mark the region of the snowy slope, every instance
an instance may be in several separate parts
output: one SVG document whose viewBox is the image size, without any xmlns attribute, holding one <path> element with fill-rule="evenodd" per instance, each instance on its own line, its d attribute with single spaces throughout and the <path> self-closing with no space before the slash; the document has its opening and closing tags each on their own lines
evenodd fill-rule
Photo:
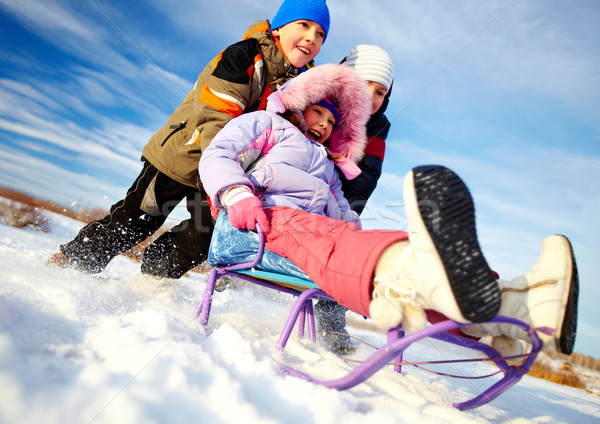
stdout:
<svg viewBox="0 0 600 424">
<path fill-rule="evenodd" d="M 139 278 L 139 265 L 123 257 L 116 258 L 98 277 L 49 267 L 44 263 L 60 244 L 74 236 L 81 224 L 51 213 L 53 232 L 46 234 L 0 225 L 0 423 L 257 423 L 432 423 L 596 423 L 600 422 L 600 398 L 594 394 L 528 377 L 490 404 L 464 413 L 450 405 L 476 394 L 493 381 L 450 379 L 407 367 L 400 377 L 389 369 L 382 370 L 365 383 L 343 392 L 317 386 L 283 374 L 271 359 L 273 348 L 292 301 L 289 296 L 246 284 L 215 294 L 210 326 L 214 331 L 209 338 L 192 315 L 206 282 L 204 276 L 196 274 L 180 279 L 174 287 L 157 289 L 154 284 Z M 281 360 L 323 378 L 335 378 L 352 366 L 317 346 L 293 336 Z M 470 353 L 424 341 L 406 351 L 406 360 L 443 359 Z M 454 373 L 485 374 L 494 370 L 487 364 L 470 364 L 436 369 Z M 382 344 L 383 335 L 351 327 L 352 334 L 372 344 Z M 363 345 L 355 357 L 365 357 L 371 350 Z"/>
</svg>

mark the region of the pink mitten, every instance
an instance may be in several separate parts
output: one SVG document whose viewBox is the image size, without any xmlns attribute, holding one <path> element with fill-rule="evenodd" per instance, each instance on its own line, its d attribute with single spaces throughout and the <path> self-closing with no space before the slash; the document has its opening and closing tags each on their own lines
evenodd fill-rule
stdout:
<svg viewBox="0 0 600 424">
<path fill-rule="evenodd" d="M 240 200 L 233 203 L 227 209 L 229 220 L 232 226 L 236 228 L 254 230 L 256 227 L 255 223 L 258 223 L 266 234 L 270 232 L 270 225 L 260 200 L 256 196 L 252 195 L 249 197 L 245 197 Z"/>
</svg>

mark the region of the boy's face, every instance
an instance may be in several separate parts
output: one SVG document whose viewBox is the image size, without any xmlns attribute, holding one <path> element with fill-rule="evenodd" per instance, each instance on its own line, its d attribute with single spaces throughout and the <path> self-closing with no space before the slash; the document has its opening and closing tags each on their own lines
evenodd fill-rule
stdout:
<svg viewBox="0 0 600 424">
<path fill-rule="evenodd" d="M 381 106 L 384 100 L 388 90 L 383 84 L 376 82 L 372 81 L 368 81 L 369 87 L 369 92 L 371 96 L 372 100 L 372 108 L 371 115 L 377 112 Z"/>
<path fill-rule="evenodd" d="M 325 33 L 319 24 L 310 20 L 296 20 L 272 31 L 273 36 L 278 37 L 282 47 L 286 56 L 295 67 L 300 68 L 304 66 L 316 57 L 324 41 Z"/>
<path fill-rule="evenodd" d="M 306 137 L 318 142 L 318 143 L 323 144 L 330 136 L 336 121 L 335 117 L 330 110 L 325 107 L 317 105 L 310 105 L 302 113 L 304 118 L 307 130 L 306 131 Z"/>
</svg>

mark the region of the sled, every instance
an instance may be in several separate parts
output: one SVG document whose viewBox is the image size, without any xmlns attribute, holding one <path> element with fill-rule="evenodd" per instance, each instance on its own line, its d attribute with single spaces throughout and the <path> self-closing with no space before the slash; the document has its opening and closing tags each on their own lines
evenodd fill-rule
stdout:
<svg viewBox="0 0 600 424">
<path fill-rule="evenodd" d="M 467 401 L 454 403 L 453 406 L 461 410 L 476 408 L 491 401 L 518 382 L 530 369 L 543 345 L 537 331 L 547 330 L 531 328 L 527 323 L 513 318 L 497 315 L 490 322 L 505 323 L 518 326 L 530 334 L 531 351 L 519 365 L 512 365 L 493 348 L 481 342 L 449 333 L 449 331 L 470 324 L 461 324 L 449 319 L 433 324 L 419 331 L 408 334 L 399 326 L 388 331 L 387 342 L 358 365 L 346 375 L 338 379 L 322 381 L 279 362 L 282 370 L 291 375 L 326 387 L 344 390 L 351 388 L 363 382 L 385 366 L 392 365 L 395 372 L 401 373 L 403 365 L 415 365 L 415 363 L 403 363 L 403 351 L 414 342 L 428 337 L 448 343 L 475 350 L 486 356 L 482 358 L 419 363 L 463 362 L 484 360 L 493 362 L 498 368 L 502 377 L 479 395 Z M 263 232 L 257 224 L 257 230 L 259 238 L 258 253 L 253 261 L 234 265 L 212 268 L 209 272 L 207 284 L 194 315 L 206 329 L 210 315 L 212 298 L 215 290 L 215 284 L 220 277 L 229 276 L 297 297 L 294 303 L 275 347 L 276 351 L 283 351 L 295 325 L 298 321 L 298 338 L 304 338 L 306 328 L 310 342 L 316 342 L 316 335 L 313 308 L 313 300 L 336 301 L 318 287 L 314 282 L 291 275 L 253 269 L 260 262 L 265 250 Z M 443 374 L 450 377 L 469 378 L 483 378 L 458 376 Z"/>
</svg>

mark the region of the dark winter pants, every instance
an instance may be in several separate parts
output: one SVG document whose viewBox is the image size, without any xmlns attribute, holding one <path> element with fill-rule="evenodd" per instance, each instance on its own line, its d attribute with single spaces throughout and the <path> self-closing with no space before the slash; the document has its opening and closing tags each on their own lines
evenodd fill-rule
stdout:
<svg viewBox="0 0 600 424">
<path fill-rule="evenodd" d="M 191 217 L 162 235 L 147 248 L 142 259 L 141 272 L 161 277 L 178 278 L 190 269 L 203 262 L 206 258 L 214 225 L 205 193 L 180 183 L 164 175 L 145 160 L 142 171 L 126 194 L 125 198 L 112 206 L 109 215 L 84 227 L 74 239 L 61 247 L 61 251 L 65 254 L 73 266 L 85 272 L 92 273 L 101 272 L 114 257 L 131 248 L 156 232 L 180 201 L 185 198 Z"/>
</svg>

